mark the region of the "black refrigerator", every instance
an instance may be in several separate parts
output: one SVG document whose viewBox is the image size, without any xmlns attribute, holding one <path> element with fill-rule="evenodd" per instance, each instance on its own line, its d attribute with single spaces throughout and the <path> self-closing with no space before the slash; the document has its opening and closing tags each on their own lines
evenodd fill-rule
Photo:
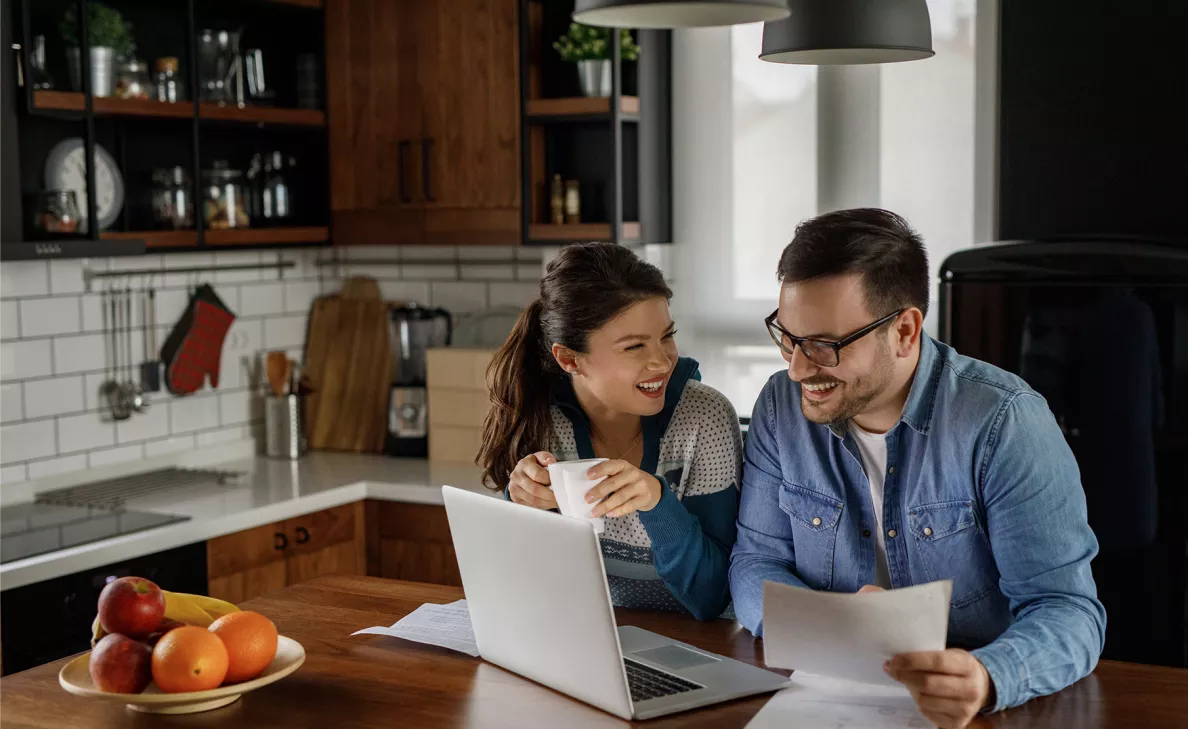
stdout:
<svg viewBox="0 0 1188 729">
<path fill-rule="evenodd" d="M 1104 658 L 1188 668 L 1188 240 L 1081 239 L 1005 242 L 959 251 L 945 260 L 940 271 L 939 337 L 960 352 L 1018 374 L 1047 399 L 1079 464 L 1091 524 L 1101 548 L 1092 565 L 1100 597 L 1107 610 L 1107 635 Z"/>
</svg>

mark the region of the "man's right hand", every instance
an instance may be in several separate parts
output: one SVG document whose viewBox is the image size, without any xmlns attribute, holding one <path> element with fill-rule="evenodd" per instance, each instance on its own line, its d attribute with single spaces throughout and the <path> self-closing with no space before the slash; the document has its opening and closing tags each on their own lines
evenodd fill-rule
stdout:
<svg viewBox="0 0 1188 729">
<path fill-rule="evenodd" d="M 547 466 L 557 462 L 554 456 L 545 450 L 527 456 L 519 461 L 511 475 L 509 486 L 509 496 L 514 502 L 545 510 L 559 508 L 550 486 L 551 482 Z"/>
</svg>

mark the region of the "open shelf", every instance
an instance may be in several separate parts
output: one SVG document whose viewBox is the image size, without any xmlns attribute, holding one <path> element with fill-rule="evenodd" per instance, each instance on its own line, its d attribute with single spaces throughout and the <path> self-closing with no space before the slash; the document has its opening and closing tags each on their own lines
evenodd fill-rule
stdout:
<svg viewBox="0 0 1188 729">
<path fill-rule="evenodd" d="M 324 226 L 309 226 L 305 227 L 271 228 L 250 228 L 207 230 L 204 235 L 206 244 L 214 246 L 282 244 L 320 243 L 329 241 L 329 228 Z"/>
<path fill-rule="evenodd" d="M 196 230 L 169 230 L 167 231 L 105 231 L 100 234 L 100 240 L 141 240 L 147 248 L 195 247 L 199 244 Z"/>
<path fill-rule="evenodd" d="M 235 107 L 202 102 L 199 106 L 199 115 L 202 119 L 232 122 L 274 124 L 296 126 L 326 126 L 326 115 L 323 110 L 311 109 L 295 109 L 257 106 Z M 95 115 L 179 118 L 193 118 L 193 102 L 166 103 L 150 100 L 97 97 L 92 100 Z M 85 98 L 81 92 L 35 91 L 34 96 L 34 107 L 44 110 L 85 111 Z"/>
<path fill-rule="evenodd" d="M 547 121 L 580 120 L 609 117 L 611 110 L 611 99 L 607 97 L 573 97 L 565 98 L 531 99 L 527 101 L 527 115 L 535 121 Z M 620 100 L 620 110 L 625 120 L 637 120 L 640 112 L 640 99 L 634 96 L 622 96 Z"/>
<path fill-rule="evenodd" d="M 612 241 L 611 223 L 580 223 L 578 224 L 531 224 L 529 231 L 529 239 L 534 242 L 547 242 Z M 622 234 L 619 240 L 624 243 L 639 240 L 641 236 L 641 225 L 637 222 L 624 222 L 622 226 Z"/>
<path fill-rule="evenodd" d="M 264 0 L 267 2 L 278 4 L 289 5 L 308 8 L 319 9 L 323 7 L 323 0 Z"/>
</svg>

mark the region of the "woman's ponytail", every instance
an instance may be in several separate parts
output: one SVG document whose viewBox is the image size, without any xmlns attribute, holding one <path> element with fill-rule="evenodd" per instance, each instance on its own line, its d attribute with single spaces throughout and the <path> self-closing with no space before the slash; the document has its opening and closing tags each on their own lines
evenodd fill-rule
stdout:
<svg viewBox="0 0 1188 729">
<path fill-rule="evenodd" d="M 541 319 L 544 305 L 539 298 L 522 313 L 509 337 L 496 353 L 487 371 L 492 402 L 484 423 L 482 445 L 475 463 L 483 469 L 482 480 L 489 488 L 502 489 L 507 485 L 510 474 L 520 459 L 534 452 L 547 449 L 552 435 L 550 407 L 551 399 L 550 353 L 546 349 Z"/>
</svg>

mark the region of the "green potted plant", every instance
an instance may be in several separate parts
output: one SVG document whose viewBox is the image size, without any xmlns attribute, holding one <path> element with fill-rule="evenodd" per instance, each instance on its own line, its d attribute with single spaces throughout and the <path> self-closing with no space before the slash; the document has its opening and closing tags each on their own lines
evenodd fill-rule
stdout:
<svg viewBox="0 0 1188 729">
<path fill-rule="evenodd" d="M 609 28 L 597 27 L 572 22 L 566 34 L 561 37 L 552 45 L 562 59 L 576 64 L 583 93 L 587 97 L 609 96 L 611 92 L 612 74 L 610 55 L 612 42 Z M 640 50 L 627 29 L 620 29 L 620 56 L 622 60 L 637 61 Z"/>
<path fill-rule="evenodd" d="M 92 94 L 97 97 L 111 96 L 113 90 L 117 57 L 131 57 L 134 46 L 131 27 L 118 10 L 98 2 L 87 2 L 87 12 L 89 57 Z M 64 13 L 59 25 L 59 30 L 67 50 L 69 72 L 73 88 L 82 91 L 81 59 L 77 5 L 71 4 Z"/>
</svg>

